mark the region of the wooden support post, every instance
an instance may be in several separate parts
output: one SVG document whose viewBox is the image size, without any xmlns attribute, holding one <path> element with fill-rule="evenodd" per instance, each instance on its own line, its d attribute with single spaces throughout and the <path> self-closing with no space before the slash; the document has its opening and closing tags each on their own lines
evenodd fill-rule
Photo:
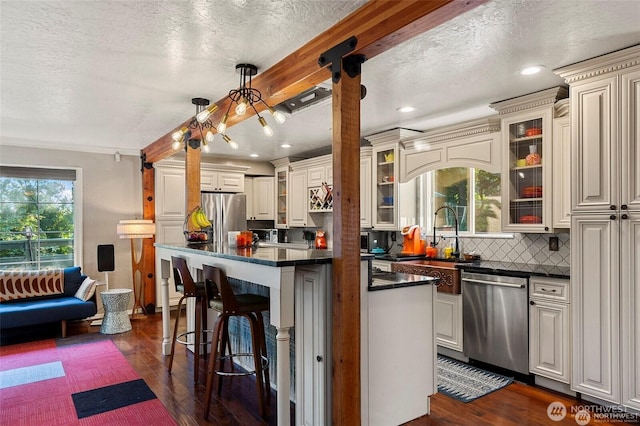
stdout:
<svg viewBox="0 0 640 426">
<path fill-rule="evenodd" d="M 360 220 L 360 107 L 361 90 L 360 65 L 363 59 L 356 55 L 337 60 L 341 62 L 341 77 L 338 82 L 333 84 L 333 188 L 334 199 L 333 210 L 333 243 L 332 332 L 332 425 L 357 425 L 361 424 L 360 308 L 360 257 L 359 242 Z M 351 77 L 344 69 L 348 63 L 357 60 L 357 75 Z"/>
<path fill-rule="evenodd" d="M 150 239 L 142 239 L 141 269 L 143 288 L 143 298 L 142 302 L 147 314 L 154 313 L 157 304 L 156 299 L 155 270 L 155 248 L 154 250 L 155 237 Z M 143 219 L 152 220 L 155 224 L 155 170 L 152 164 L 143 162 L 142 167 L 143 201 Z"/>
<path fill-rule="evenodd" d="M 201 205 L 201 177 L 200 173 L 201 163 L 201 153 L 200 148 L 193 148 L 187 143 L 185 162 L 185 171 L 186 181 L 185 185 L 186 201 L 186 213 Z"/>
</svg>

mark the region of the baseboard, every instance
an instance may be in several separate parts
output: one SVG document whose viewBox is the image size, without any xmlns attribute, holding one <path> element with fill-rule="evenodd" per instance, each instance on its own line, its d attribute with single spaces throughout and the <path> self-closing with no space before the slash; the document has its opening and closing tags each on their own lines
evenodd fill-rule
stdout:
<svg viewBox="0 0 640 426">
<path fill-rule="evenodd" d="M 541 376 L 535 375 L 534 381 L 535 385 L 561 393 L 567 395 L 571 396 L 575 398 L 577 395 L 575 391 L 571 390 L 570 385 L 547 378 Z"/>
<path fill-rule="evenodd" d="M 437 353 L 462 362 L 467 363 L 469 362 L 469 358 L 465 356 L 462 352 L 460 352 L 447 348 L 441 346 L 437 346 Z"/>
</svg>

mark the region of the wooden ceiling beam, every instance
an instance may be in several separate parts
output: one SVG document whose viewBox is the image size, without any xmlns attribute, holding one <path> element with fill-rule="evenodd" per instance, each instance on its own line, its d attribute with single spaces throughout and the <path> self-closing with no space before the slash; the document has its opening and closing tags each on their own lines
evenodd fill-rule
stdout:
<svg viewBox="0 0 640 426">
<path fill-rule="evenodd" d="M 363 54 L 370 59 L 404 42 L 472 9 L 489 0 L 404 0 L 400 1 L 380 0 L 372 0 L 271 67 L 255 76 L 252 81 L 252 87 L 259 90 L 267 103 L 274 106 L 330 78 L 330 70 L 318 66 L 318 59 L 320 55 L 334 46 L 352 36 L 356 37 L 358 41 L 354 54 Z M 173 154 L 171 134 L 181 127 L 188 125 L 193 117 L 189 118 L 169 132 L 144 148 L 142 152 L 147 162 L 153 163 L 168 157 Z M 212 116 L 212 121 L 217 124 L 227 109 L 229 101 L 226 97 L 217 101 L 219 108 Z M 250 114 L 238 117 L 231 108 L 228 124 L 228 128 L 252 116 Z M 200 137 L 197 129 L 193 131 L 194 137 Z M 260 106 L 259 111 L 264 110 L 264 106 Z"/>
</svg>

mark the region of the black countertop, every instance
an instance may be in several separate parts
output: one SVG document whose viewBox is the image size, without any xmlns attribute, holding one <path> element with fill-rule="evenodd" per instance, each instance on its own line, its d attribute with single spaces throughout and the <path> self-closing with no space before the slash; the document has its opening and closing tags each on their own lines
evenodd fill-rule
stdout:
<svg viewBox="0 0 640 426">
<path fill-rule="evenodd" d="M 566 279 L 570 279 L 570 268 L 566 267 L 550 265 L 530 264 L 507 262 L 484 260 L 481 260 L 470 263 L 462 263 L 455 265 L 459 268 L 467 272 L 486 273 L 501 275 L 519 276 L 523 277 L 538 276 Z"/>
<path fill-rule="evenodd" d="M 213 257 L 223 258 L 245 262 L 277 267 L 332 263 L 333 255 L 332 250 L 323 250 L 262 246 L 239 249 L 235 247 L 230 247 L 226 244 L 221 247 L 217 247 L 212 244 L 163 243 L 156 243 L 155 247 L 207 255 Z M 374 256 L 362 253 L 360 258 L 364 260 L 370 259 Z"/>
<path fill-rule="evenodd" d="M 431 285 L 436 284 L 439 279 L 433 277 L 395 272 L 389 272 L 383 271 L 381 272 L 374 272 L 370 274 L 370 283 L 368 289 L 369 291 L 373 291 L 395 289 L 420 285 Z"/>
<path fill-rule="evenodd" d="M 561 266 L 536 264 L 530 264 L 498 261 L 486 260 L 478 260 L 473 262 L 461 261 L 457 262 L 451 261 L 458 268 L 470 272 L 527 277 L 534 276 L 539 276 L 566 279 L 570 279 L 570 268 Z M 423 256 L 417 257 L 398 257 L 382 256 L 376 255 L 373 259 L 394 262 L 398 262 L 421 259 L 427 259 Z M 442 261 L 447 259 L 436 259 Z"/>
</svg>

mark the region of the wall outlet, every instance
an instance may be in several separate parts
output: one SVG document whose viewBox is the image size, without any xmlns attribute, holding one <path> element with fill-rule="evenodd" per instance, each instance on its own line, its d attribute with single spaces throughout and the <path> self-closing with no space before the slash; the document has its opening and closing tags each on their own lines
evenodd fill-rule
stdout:
<svg viewBox="0 0 640 426">
<path fill-rule="evenodd" d="M 552 251 L 559 251 L 559 241 L 558 237 L 550 237 L 549 240 L 549 250 Z"/>
</svg>

